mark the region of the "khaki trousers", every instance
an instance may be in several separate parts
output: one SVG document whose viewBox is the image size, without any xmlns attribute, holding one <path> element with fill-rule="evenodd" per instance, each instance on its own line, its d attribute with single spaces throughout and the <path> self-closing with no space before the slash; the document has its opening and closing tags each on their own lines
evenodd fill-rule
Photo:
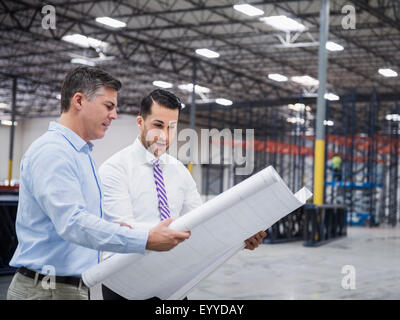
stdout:
<svg viewBox="0 0 400 320">
<path fill-rule="evenodd" d="M 7 292 L 7 300 L 89 300 L 89 289 L 84 285 L 80 287 L 73 285 L 60 283 L 56 283 L 54 289 L 48 288 L 42 284 L 42 281 L 36 281 L 17 272 L 14 276 Z"/>
</svg>

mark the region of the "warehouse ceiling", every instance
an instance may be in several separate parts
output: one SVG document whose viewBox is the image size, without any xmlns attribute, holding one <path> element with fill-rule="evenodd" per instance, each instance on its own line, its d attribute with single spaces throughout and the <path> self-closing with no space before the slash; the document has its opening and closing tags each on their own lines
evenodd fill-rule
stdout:
<svg viewBox="0 0 400 320">
<path fill-rule="evenodd" d="M 152 81 L 165 81 L 174 85 L 170 90 L 174 91 L 190 109 L 191 94 L 178 86 L 195 82 L 206 91 L 195 95 L 199 121 L 204 120 L 212 109 L 214 119 L 220 120 L 225 116 L 228 108 L 242 107 L 242 112 L 255 108 L 259 117 L 268 107 L 276 107 L 285 112 L 288 104 L 303 101 L 310 105 L 315 114 L 317 85 L 304 86 L 293 81 L 291 77 L 308 75 L 318 80 L 318 50 L 320 1 L 247 1 L 264 12 L 261 16 L 250 17 L 232 8 L 241 1 L 227 0 L 177 0 L 173 1 L 139 0 L 106 1 L 64 0 L 46 2 L 31 0 L 0 0 L 0 104 L 0 114 L 7 115 L 11 104 L 13 77 L 17 77 L 16 109 L 18 117 L 59 115 L 59 96 L 62 79 L 68 71 L 77 66 L 72 59 L 85 60 L 110 72 L 121 79 L 123 87 L 119 97 L 119 108 L 121 113 L 135 114 L 141 98 L 155 88 Z M 379 120 L 383 124 L 386 113 L 390 113 L 397 95 L 400 82 L 399 77 L 385 77 L 378 73 L 379 68 L 389 68 L 400 73 L 400 0 L 351 1 L 331 1 L 329 40 L 344 47 L 344 51 L 328 52 L 327 90 L 339 96 L 340 100 L 331 104 L 336 114 L 341 112 L 346 95 L 356 93 L 358 103 L 368 104 L 375 87 L 379 105 Z M 260 18 L 280 15 L 291 17 L 304 26 L 304 30 L 288 32 L 278 30 L 263 22 Z M 78 34 L 101 41 L 84 47 L 65 41 L 65 36 Z M 95 21 L 99 17 L 110 17 L 126 23 L 126 27 L 116 29 Z M 197 54 L 196 49 L 207 48 L 219 54 L 219 58 L 207 58 Z M 347 4 L 355 9 L 355 28 L 349 28 L 349 11 L 343 10 Z M 284 83 L 271 80 L 267 75 L 276 73 L 288 77 Z M 217 98 L 230 99 L 234 105 L 226 107 L 214 103 Z M 44 5 L 51 5 L 55 10 L 55 21 L 50 20 Z"/>
</svg>

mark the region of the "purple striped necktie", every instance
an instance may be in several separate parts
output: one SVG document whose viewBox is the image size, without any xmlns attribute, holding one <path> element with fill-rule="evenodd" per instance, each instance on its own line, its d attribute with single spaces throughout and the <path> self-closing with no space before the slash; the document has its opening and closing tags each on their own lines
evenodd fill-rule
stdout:
<svg viewBox="0 0 400 320">
<path fill-rule="evenodd" d="M 164 182 L 162 171 L 159 164 L 159 159 L 155 159 L 152 163 L 153 165 L 153 173 L 155 181 L 158 199 L 158 204 L 159 210 L 161 217 L 161 221 L 170 217 L 170 213 Z"/>
</svg>

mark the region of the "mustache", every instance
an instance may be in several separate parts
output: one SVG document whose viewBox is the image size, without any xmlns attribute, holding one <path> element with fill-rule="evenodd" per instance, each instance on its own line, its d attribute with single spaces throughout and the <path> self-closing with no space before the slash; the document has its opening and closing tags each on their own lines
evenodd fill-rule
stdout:
<svg viewBox="0 0 400 320">
<path fill-rule="evenodd" d="M 152 138 L 154 139 L 149 138 L 145 140 L 147 141 L 147 142 L 151 144 L 157 143 L 162 144 L 168 144 L 168 141 L 163 139 L 157 138 Z"/>
</svg>

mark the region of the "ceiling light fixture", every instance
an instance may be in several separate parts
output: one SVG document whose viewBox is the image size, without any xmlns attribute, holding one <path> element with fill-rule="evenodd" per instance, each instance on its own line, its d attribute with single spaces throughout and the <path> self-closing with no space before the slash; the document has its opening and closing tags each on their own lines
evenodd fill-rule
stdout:
<svg viewBox="0 0 400 320">
<path fill-rule="evenodd" d="M 297 31 L 302 32 L 306 30 L 308 28 L 302 24 L 293 19 L 283 15 L 282 15 L 277 16 L 263 17 L 259 20 L 274 28 L 278 30 L 284 31 L 287 32 L 295 32 Z"/>
<path fill-rule="evenodd" d="M 386 77 L 396 77 L 398 76 L 397 72 L 389 68 L 380 68 L 378 71 L 380 74 Z"/>
<path fill-rule="evenodd" d="M 325 93 L 324 98 L 330 101 L 336 101 L 340 100 L 340 97 L 337 95 L 333 93 Z"/>
<path fill-rule="evenodd" d="M 233 104 L 234 103 L 230 100 L 222 98 L 218 98 L 214 101 L 218 104 L 226 106 L 229 106 Z"/>
<path fill-rule="evenodd" d="M 160 87 L 165 89 L 170 88 L 174 87 L 173 86 L 173 84 L 168 82 L 157 80 L 159 81 L 154 81 L 151 83 L 155 86 Z"/>
<path fill-rule="evenodd" d="M 208 88 L 197 85 L 195 85 L 195 93 L 209 93 L 211 90 Z M 191 83 L 187 84 L 183 84 L 178 86 L 179 89 L 184 90 L 190 92 L 194 91 L 193 90 L 193 84 Z"/>
<path fill-rule="evenodd" d="M 319 81 L 318 80 L 307 75 L 303 75 L 305 76 L 295 76 L 291 77 L 291 79 L 292 81 L 302 85 L 310 87 L 314 87 L 319 85 Z"/>
<path fill-rule="evenodd" d="M 94 38 L 89 37 L 79 34 L 75 34 L 71 35 L 67 35 L 62 37 L 62 40 L 82 47 L 87 48 L 93 47 L 96 48 L 102 47 L 104 48 L 108 46 L 108 43 L 99 40 Z"/>
<path fill-rule="evenodd" d="M 279 82 L 283 82 L 288 81 L 288 78 L 286 76 L 276 73 L 271 73 L 273 74 L 268 74 L 268 78 L 275 81 Z"/>
<path fill-rule="evenodd" d="M 109 26 L 113 28 L 121 28 L 126 27 L 126 23 L 109 17 L 98 17 L 97 19 L 96 17 L 96 22 Z"/>
<path fill-rule="evenodd" d="M 326 49 L 333 52 L 340 51 L 344 50 L 344 47 L 334 42 L 330 41 L 329 40 L 326 44 Z"/>
<path fill-rule="evenodd" d="M 221 55 L 219 53 L 206 48 L 201 48 L 203 49 L 196 49 L 196 54 L 209 58 L 217 58 Z"/>
<path fill-rule="evenodd" d="M 238 4 L 233 6 L 234 9 L 242 13 L 252 17 L 255 16 L 263 15 L 264 13 L 264 11 L 253 6 L 249 4 Z"/>
</svg>

